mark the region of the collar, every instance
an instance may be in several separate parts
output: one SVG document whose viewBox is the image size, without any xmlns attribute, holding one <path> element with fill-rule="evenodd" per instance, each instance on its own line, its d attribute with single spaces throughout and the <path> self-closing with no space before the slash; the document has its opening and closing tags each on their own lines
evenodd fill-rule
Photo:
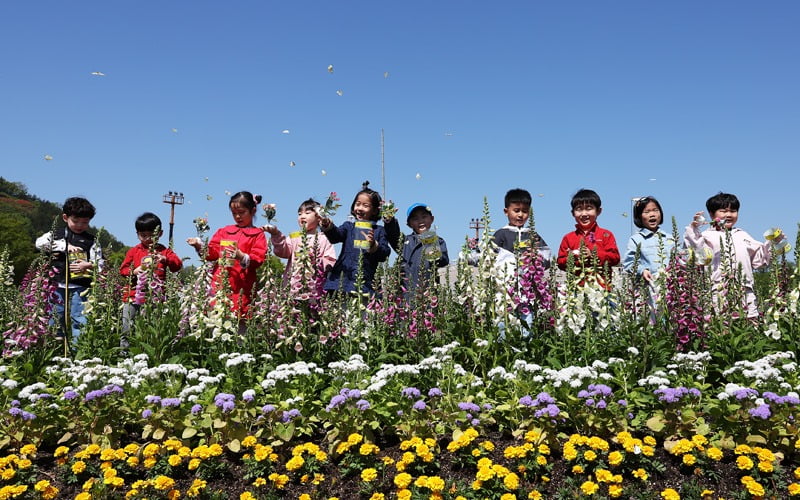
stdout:
<svg viewBox="0 0 800 500">
<path fill-rule="evenodd" d="M 575 224 L 576 230 L 575 232 L 579 235 L 592 233 L 596 231 L 598 227 L 596 220 L 586 231 L 582 230 L 580 224 L 577 223 Z"/>
<path fill-rule="evenodd" d="M 262 230 L 253 226 L 245 227 L 241 227 L 234 225 L 223 227 L 222 230 L 225 234 L 233 235 L 238 233 L 242 233 L 247 236 L 250 237 L 256 236 L 260 233 L 262 233 Z"/>
<path fill-rule="evenodd" d="M 530 228 L 526 227 L 522 227 L 514 226 L 509 224 L 505 226 L 501 229 L 504 229 L 516 232 L 529 232 Z"/>
</svg>

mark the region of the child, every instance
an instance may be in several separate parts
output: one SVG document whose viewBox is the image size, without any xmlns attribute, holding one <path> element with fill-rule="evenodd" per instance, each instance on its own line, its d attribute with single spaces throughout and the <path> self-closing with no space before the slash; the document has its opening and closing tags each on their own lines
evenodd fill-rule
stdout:
<svg viewBox="0 0 800 500">
<path fill-rule="evenodd" d="M 660 271 L 666 266 L 675 243 L 672 237 L 660 230 L 660 226 L 663 222 L 663 212 L 660 204 L 655 198 L 649 196 L 636 199 L 633 209 L 633 222 L 640 230 L 632 235 L 628 242 L 623 262 L 623 267 L 626 272 L 633 272 L 635 264 L 637 274 L 649 283 L 653 282 Z M 639 253 L 639 261 L 636 260 L 637 249 Z"/>
<path fill-rule="evenodd" d="M 600 197 L 594 190 L 581 189 L 572 196 L 571 203 L 571 210 L 576 222 L 576 230 L 565 235 L 560 245 L 557 261 L 558 267 L 563 270 L 567 269 L 568 255 L 572 255 L 576 274 L 593 274 L 597 271 L 596 279 L 598 284 L 607 290 L 611 290 L 611 266 L 617 265 L 620 261 L 620 256 L 613 233 L 598 226 L 596 220 L 602 211 Z M 597 269 L 593 268 L 596 259 Z"/>
<path fill-rule="evenodd" d="M 753 270 L 767 266 L 771 259 L 771 252 L 768 245 L 757 241 L 742 229 L 734 227 L 737 221 L 740 202 L 735 195 L 721 192 L 707 199 L 706 208 L 713 221 L 712 226 L 701 233 L 699 227 L 702 223 L 702 212 L 697 212 L 691 224 L 687 226 L 684 235 L 685 244 L 699 255 L 703 255 L 708 248 L 713 256 L 711 264 L 712 268 L 712 280 L 718 293 L 722 290 L 726 277 L 731 278 L 735 272 L 740 271 L 743 282 L 745 306 L 748 318 L 755 318 L 759 316 L 754 288 Z M 730 269 L 723 269 L 723 252 L 730 252 Z M 727 232 L 730 237 L 730 248 L 727 244 Z M 717 299 L 722 297 L 718 294 Z"/>
<path fill-rule="evenodd" d="M 59 323 L 58 332 L 63 338 L 66 328 L 65 305 L 68 304 L 73 344 L 80 334 L 80 327 L 87 322 L 83 312 L 83 305 L 86 300 L 85 292 L 92 285 L 93 271 L 102 271 L 103 261 L 102 252 L 93 235 L 87 232 L 91 220 L 95 214 L 95 208 L 87 199 L 79 197 L 70 197 L 65 202 L 62 209 L 62 220 L 66 223 L 66 227 L 47 232 L 36 240 L 35 245 L 38 250 L 51 254 L 51 266 L 55 272 L 53 279 L 57 284 L 56 297 L 54 297 L 55 309 Z"/>
<path fill-rule="evenodd" d="M 214 290 L 219 286 L 219 281 L 223 268 L 225 268 L 231 293 L 230 299 L 241 325 L 246 316 L 256 278 L 256 271 L 263 263 L 266 257 L 267 242 L 262 229 L 253 226 L 253 222 L 257 207 L 261 200 L 261 195 L 254 195 L 247 191 L 242 191 L 235 194 L 230 198 L 229 207 L 235 223 L 219 229 L 210 240 L 205 257 L 208 261 L 216 262 L 213 273 L 212 282 Z M 195 237 L 187 239 L 187 243 L 195 248 L 198 254 L 202 256 L 202 239 Z"/>
<path fill-rule="evenodd" d="M 380 195 L 368 187 L 369 181 L 363 183 L 362 190 L 358 192 L 351 206 L 351 215 L 355 217 L 355 222 L 347 221 L 337 228 L 327 216 L 321 220 L 320 226 L 331 243 L 343 243 L 343 248 L 324 285 L 324 290 L 332 292 L 340 289 L 347 292 L 354 292 L 360 260 L 362 262 L 363 288 L 361 292 L 374 293 L 373 280 L 379 263 L 388 259 L 390 248 L 383 227 L 375 225 L 379 218 Z"/>
<path fill-rule="evenodd" d="M 301 203 L 298 209 L 298 223 L 301 229 L 305 229 L 305 235 L 302 231 L 292 232 L 287 239 L 274 225 L 266 225 L 261 228 L 270 234 L 274 254 L 278 257 L 288 259 L 284 274 L 284 281 L 290 283 L 292 293 L 294 296 L 311 291 L 318 292 L 315 281 L 319 272 L 327 273 L 336 261 L 336 253 L 333 246 L 325 235 L 316 231 L 321 219 L 316 210 L 321 205 L 313 199 L 309 199 Z"/>
<path fill-rule="evenodd" d="M 518 254 L 533 244 L 542 258 L 544 266 L 548 268 L 550 264 L 551 252 L 544 240 L 534 231 L 526 226 L 531 212 L 532 197 L 527 190 L 516 188 L 508 191 L 504 198 L 504 213 L 508 219 L 508 224 L 494 233 L 493 240 L 498 247 L 513 254 Z M 499 260 L 504 256 L 502 251 Z"/>
<path fill-rule="evenodd" d="M 157 279 L 164 280 L 167 268 L 174 273 L 182 269 L 182 261 L 173 250 L 157 242 L 163 234 L 161 221 L 158 216 L 147 211 L 136 218 L 135 225 L 136 233 L 140 243 L 129 249 L 120 267 L 120 275 L 129 277 L 129 281 L 123 291 L 122 334 L 128 333 L 134 318 L 146 298 L 146 294 L 140 288 L 146 285 L 147 273 L 151 271 Z M 121 347 L 127 347 L 127 342 L 123 335 L 121 342 Z"/>
<path fill-rule="evenodd" d="M 432 235 L 430 231 L 434 220 L 430 207 L 422 203 L 415 203 L 407 209 L 407 225 L 412 229 L 413 233 L 409 235 L 403 235 L 403 245 L 400 252 L 404 287 L 408 293 L 413 293 L 418 287 L 422 288 L 438 281 L 436 269 L 449 265 L 449 258 L 445 241 L 441 237 L 425 238 Z"/>
</svg>

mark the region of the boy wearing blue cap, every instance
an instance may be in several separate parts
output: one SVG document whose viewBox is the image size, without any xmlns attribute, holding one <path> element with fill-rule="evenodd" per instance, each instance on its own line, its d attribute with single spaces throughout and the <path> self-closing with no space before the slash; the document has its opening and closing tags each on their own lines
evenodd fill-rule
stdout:
<svg viewBox="0 0 800 500">
<path fill-rule="evenodd" d="M 432 230 L 434 217 L 429 206 L 423 203 L 414 203 L 407 209 L 407 225 L 412 229 L 413 233 L 408 235 L 402 235 L 399 230 L 399 225 L 396 220 L 384 221 L 387 229 L 387 236 L 394 235 L 391 240 L 403 243 L 397 247 L 397 252 L 400 256 L 405 290 L 412 293 L 418 286 L 426 286 L 437 281 L 436 269 L 449 265 L 449 258 L 445 241 Z"/>
</svg>

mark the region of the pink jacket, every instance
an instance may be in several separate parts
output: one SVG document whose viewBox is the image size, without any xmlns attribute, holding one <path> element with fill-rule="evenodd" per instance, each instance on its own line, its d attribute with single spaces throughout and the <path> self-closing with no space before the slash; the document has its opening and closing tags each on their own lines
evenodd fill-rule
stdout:
<svg viewBox="0 0 800 500">
<path fill-rule="evenodd" d="M 326 273 L 333 265 L 337 259 L 335 248 L 321 231 L 311 234 L 306 234 L 305 243 L 302 233 L 298 231 L 290 234 L 288 239 L 282 233 L 271 237 L 274 256 L 287 259 L 286 269 L 284 275 L 284 281 L 290 283 L 292 292 L 296 293 L 304 286 L 310 289 L 315 287 L 314 276 L 309 269 L 293 266 L 296 258 L 300 258 L 303 251 L 316 252 L 311 260 L 312 265 Z"/>
<path fill-rule="evenodd" d="M 741 265 L 741 274 L 746 288 L 753 288 L 753 270 L 767 266 L 771 259 L 771 252 L 769 246 L 756 240 L 742 229 L 734 227 L 730 231 L 731 242 L 733 249 L 732 254 L 731 271 L 735 273 Z M 701 233 L 699 229 L 689 224 L 685 229 L 684 238 L 686 246 L 693 249 L 697 254 L 702 256 L 706 249 L 710 249 L 713 255 L 712 264 L 712 280 L 719 283 L 723 278 L 723 269 L 721 269 L 723 245 L 728 252 L 725 231 L 712 228 L 707 229 Z"/>
</svg>

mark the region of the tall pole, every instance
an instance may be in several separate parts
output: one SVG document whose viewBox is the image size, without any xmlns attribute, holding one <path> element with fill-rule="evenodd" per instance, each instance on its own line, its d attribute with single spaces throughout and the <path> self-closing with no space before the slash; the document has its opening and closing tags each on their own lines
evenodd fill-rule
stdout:
<svg viewBox="0 0 800 500">
<path fill-rule="evenodd" d="M 182 192 L 177 192 L 169 191 L 168 194 L 163 195 L 163 202 L 171 205 L 169 227 L 169 247 L 173 249 L 174 214 L 175 212 L 175 205 L 182 205 L 184 202 L 184 196 Z"/>
<path fill-rule="evenodd" d="M 385 161 L 384 154 L 385 150 L 384 145 L 384 130 L 382 127 L 381 132 L 381 164 L 382 186 L 382 198 L 386 201 L 386 190 L 385 169 Z"/>
</svg>

